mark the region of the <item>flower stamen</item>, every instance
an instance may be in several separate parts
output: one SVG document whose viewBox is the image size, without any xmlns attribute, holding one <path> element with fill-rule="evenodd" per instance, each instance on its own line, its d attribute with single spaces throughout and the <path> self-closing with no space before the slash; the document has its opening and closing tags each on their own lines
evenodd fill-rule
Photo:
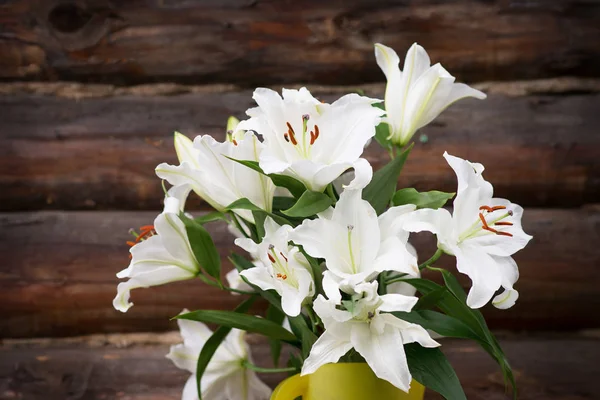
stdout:
<svg viewBox="0 0 600 400">
<path fill-rule="evenodd" d="M 286 141 L 291 141 L 291 142 L 295 147 L 298 143 L 295 137 L 295 133 L 290 123 L 288 122 L 286 122 L 286 124 L 288 128 L 288 132 L 285 134 L 284 135 L 284 139 L 285 137 Z"/>
<path fill-rule="evenodd" d="M 133 228 L 128 231 L 135 237 L 135 241 L 126 241 L 126 244 L 131 247 L 133 247 L 137 244 L 146 239 L 157 234 L 153 225 L 144 225 L 139 228 L 140 232 L 138 235 Z M 131 252 L 129 256 L 130 260 L 132 257 Z"/>
<path fill-rule="evenodd" d="M 311 131 L 310 134 L 310 146 L 311 144 L 312 146 L 319 136 L 319 129 L 318 125 L 315 125 L 314 127 L 314 131 Z"/>
<path fill-rule="evenodd" d="M 482 223 L 483 224 L 482 229 L 489 231 L 498 235 L 511 237 L 513 236 L 511 233 L 507 232 L 502 232 L 490 227 L 482 213 L 479 213 L 479 217 Z M 499 223 L 495 223 L 496 226 Z M 486 207 L 488 206 L 483 206 Z"/>
<path fill-rule="evenodd" d="M 513 223 L 511 222 L 506 222 L 502 221 L 504 222 L 497 222 L 493 225 L 502 226 L 513 226 Z"/>
</svg>

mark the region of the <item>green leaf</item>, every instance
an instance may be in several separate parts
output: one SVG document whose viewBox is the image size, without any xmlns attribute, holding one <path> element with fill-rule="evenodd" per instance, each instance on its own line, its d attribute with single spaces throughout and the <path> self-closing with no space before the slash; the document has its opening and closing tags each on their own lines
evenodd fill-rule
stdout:
<svg viewBox="0 0 600 400">
<path fill-rule="evenodd" d="M 302 368 L 302 361 L 295 354 L 291 353 L 290 352 L 289 359 L 287 365 L 289 367 L 294 367 L 296 370 L 296 372 L 292 372 L 288 375 L 290 376 L 295 375 L 295 374 L 300 372 Z"/>
<path fill-rule="evenodd" d="M 311 191 L 305 191 L 291 208 L 282 211 L 283 214 L 292 217 L 298 217 L 300 218 L 312 216 L 326 209 L 332 205 L 332 199 L 323 193 Z"/>
<path fill-rule="evenodd" d="M 426 328 L 446 337 L 463 338 L 477 341 L 481 340 L 480 336 L 475 333 L 470 327 L 460 320 L 456 318 L 435 311 L 427 310 L 414 311 L 414 310 L 409 313 L 403 312 L 392 312 L 393 315 L 403 320 L 414 323 Z"/>
<path fill-rule="evenodd" d="M 419 192 L 413 188 L 404 188 L 406 189 L 401 189 L 396 192 L 392 199 L 392 204 L 396 206 L 408 204 L 413 204 L 417 206 L 417 208 L 426 208 L 437 209 L 443 207 L 446 203 L 446 202 L 454 197 L 455 193 L 448 193 L 439 191 Z"/>
<path fill-rule="evenodd" d="M 255 226 L 257 234 L 257 238 L 259 242 L 263 239 L 265 235 L 264 224 L 266 218 L 268 214 L 264 211 L 260 210 L 253 210 L 252 213 L 255 222 Z"/>
<path fill-rule="evenodd" d="M 292 225 L 290 221 L 285 218 L 275 214 L 267 212 L 253 204 L 249 199 L 245 198 L 241 198 L 233 202 L 226 207 L 226 210 L 244 209 L 252 211 L 254 213 L 255 211 L 264 213 L 272 218 L 276 222 L 280 225 Z"/>
<path fill-rule="evenodd" d="M 256 266 L 253 263 L 242 256 L 236 253 L 232 253 L 229 258 L 232 263 L 237 270 L 241 272 L 242 271 Z"/>
<path fill-rule="evenodd" d="M 224 157 L 228 158 L 233 161 L 243 165 L 261 174 L 266 175 L 262 169 L 257 161 L 247 160 L 239 160 L 226 156 Z"/>
<path fill-rule="evenodd" d="M 278 174 L 265 174 L 263 170 L 260 167 L 258 162 L 249 160 L 238 160 L 230 157 L 226 157 L 233 161 L 237 162 L 262 174 L 270 177 L 273 182 L 276 186 L 287 188 L 292 194 L 295 198 L 299 198 L 306 189 L 305 185 L 300 181 L 296 179 L 289 176 Z"/>
<path fill-rule="evenodd" d="M 199 223 L 187 217 L 182 213 L 180 213 L 179 218 L 181 219 L 185 226 L 190 245 L 196 259 L 202 268 L 206 273 L 220 282 L 220 277 L 221 265 L 220 256 L 216 247 L 208 231 Z"/>
<path fill-rule="evenodd" d="M 298 198 L 307 190 L 305 185 L 300 181 L 296 179 L 289 176 L 277 174 L 270 174 L 268 175 L 276 186 L 283 187 L 289 190 L 292 195 L 296 198 Z"/>
<path fill-rule="evenodd" d="M 233 202 L 226 207 L 226 210 L 244 209 L 246 210 L 257 211 L 261 211 L 262 209 L 252 203 L 249 199 L 245 198 L 241 198 Z"/>
<path fill-rule="evenodd" d="M 271 321 L 277 324 L 282 325 L 285 318 L 285 314 L 278 308 L 270 304 L 266 312 L 266 318 Z M 269 341 L 273 363 L 276 368 L 279 364 L 279 360 L 282 348 L 282 344 L 280 340 L 274 339 L 269 339 Z"/>
<path fill-rule="evenodd" d="M 312 331 L 309 327 L 305 319 L 302 314 L 295 317 L 288 317 L 292 330 L 295 334 L 301 338 L 301 342 L 302 356 L 305 359 L 309 354 L 313 346 L 317 339 L 317 337 Z"/>
<path fill-rule="evenodd" d="M 393 147 L 392 141 L 388 138 L 390 134 L 389 125 L 385 122 L 381 122 L 376 128 L 375 140 L 386 150 L 391 150 Z M 372 106 L 385 110 L 385 106 L 381 103 L 377 103 Z"/>
<path fill-rule="evenodd" d="M 297 342 L 296 337 L 290 332 L 281 326 L 263 318 L 229 311 L 211 310 L 198 310 L 179 315 L 175 319 L 183 319 L 197 321 L 207 323 L 212 323 L 242 330 L 261 334 L 274 339 L 278 339 L 286 342 L 293 343 Z"/>
<path fill-rule="evenodd" d="M 425 348 L 416 343 L 404 345 L 407 358 L 409 369 L 414 379 L 425 386 L 435 391 L 448 400 L 466 400 L 466 396 L 455 372 L 445 356 L 438 348 Z"/>
<path fill-rule="evenodd" d="M 444 287 L 439 287 L 439 288 L 421 296 L 418 301 L 416 305 L 414 306 L 413 310 L 419 310 L 433 308 L 437 303 L 441 301 L 444 296 L 447 296 L 448 289 Z"/>
<path fill-rule="evenodd" d="M 413 146 L 413 144 L 395 158 L 373 175 L 371 182 L 367 185 L 363 191 L 363 199 L 369 202 L 374 208 L 378 215 L 382 213 L 389 204 L 392 197 L 396 189 L 398 178 L 405 162 Z"/>
<path fill-rule="evenodd" d="M 480 333 L 486 338 L 488 347 L 482 344 L 482 346 L 499 364 L 502 370 L 505 383 L 510 383 L 513 390 L 513 397 L 517 399 L 517 390 L 513 372 L 507 359 L 497 340 L 488 327 L 484 317 L 479 310 L 472 309 L 466 305 L 467 294 L 466 293 L 454 275 L 448 271 L 440 269 L 445 283 L 449 290 L 471 313 L 473 317 L 477 322 L 480 329 Z"/>
<path fill-rule="evenodd" d="M 277 196 L 276 195 L 273 199 L 273 205 L 272 207 L 274 211 L 276 211 L 285 210 L 290 208 L 296 203 L 296 199 L 291 197 Z"/>
<path fill-rule="evenodd" d="M 498 342 L 487 326 L 484 318 L 480 311 L 472 309 L 466 305 L 466 300 L 467 296 L 462 287 L 451 273 L 440 269 L 436 269 L 442 272 L 446 287 L 437 284 L 431 281 L 424 279 L 410 279 L 406 281 L 415 287 L 418 291 L 424 295 L 445 289 L 445 291 L 436 304 L 439 309 L 449 316 L 453 317 L 461 321 L 469 327 L 479 338 L 477 341 L 484 350 L 499 364 L 506 382 L 510 383 L 513 389 L 513 394 L 516 399 L 516 385 L 512 370 Z"/>
<path fill-rule="evenodd" d="M 224 221 L 229 222 L 224 213 L 217 211 L 213 211 L 215 212 L 210 212 L 194 218 L 194 221 L 203 225 L 207 223 L 218 221 Z"/>
<path fill-rule="evenodd" d="M 202 400 L 202 396 L 201 379 L 208 365 L 214 354 L 222 342 L 232 329 L 228 327 L 222 326 L 217 328 L 204 345 L 198 357 L 196 372 L 196 380 L 198 399 Z M 248 311 L 255 299 L 254 295 L 243 302 L 235 308 L 235 312 L 240 313 L 244 313 Z"/>
</svg>

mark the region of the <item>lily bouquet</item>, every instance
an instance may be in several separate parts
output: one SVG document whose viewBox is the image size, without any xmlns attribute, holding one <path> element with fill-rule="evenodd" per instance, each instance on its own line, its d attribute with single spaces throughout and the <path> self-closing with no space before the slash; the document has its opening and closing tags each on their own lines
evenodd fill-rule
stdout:
<svg viewBox="0 0 600 400">
<path fill-rule="evenodd" d="M 431 334 L 474 340 L 499 363 L 507 382 L 515 386 L 512 371 L 500 347 L 478 309 L 490 302 L 499 309 L 511 308 L 519 296 L 513 286 L 520 275 L 512 256 L 532 239 L 521 228 L 522 207 L 494 196 L 492 185 L 483 178 L 484 166 L 444 153 L 458 180 L 457 193 L 419 192 L 411 188 L 397 189 L 398 178 L 413 146 L 411 140 L 416 131 L 433 120 L 450 104 L 465 97 L 484 99 L 485 94 L 455 80 L 440 64 L 432 65 L 425 50 L 415 43 L 406 54 L 403 71 L 399 67 L 399 57 L 392 49 L 376 43 L 375 56 L 387 79 L 385 102 L 352 92 L 329 104 L 316 99 L 306 88 L 278 92 L 260 87 L 253 92 L 257 106 L 246 111 L 249 118 L 240 122 L 233 117 L 228 120 L 226 138 L 222 143 L 205 134 L 192 140 L 175 132 L 175 147 L 180 165 L 158 164 L 155 174 L 172 186 L 166 193 L 164 210 L 150 226 L 142 227 L 130 244 L 131 264 L 116 276 L 128 280 L 119 284 L 113 307 L 125 313 L 132 305 L 129 291 L 192 278 L 241 296 L 239 305 L 234 311 L 206 310 L 186 311 L 177 316 L 184 343 L 173 347 L 168 356 L 176 365 L 193 373 L 184 389 L 183 399 L 268 399 L 272 391 L 257 377 L 256 372 L 283 372 L 311 374 L 327 363 L 366 362 L 376 376 L 407 392 L 413 379 L 451 400 L 466 398 L 456 375 Z M 294 347 L 285 367 L 263 368 L 253 364 L 243 332 L 267 335 L 276 365 L 284 342 Z M 235 267 L 223 280 L 219 253 L 205 225 L 225 221 L 238 238 L 234 242 L 247 255 L 232 254 L 229 259 Z M 408 240 L 411 232 L 427 231 L 437 236 L 438 250 L 422 263 Z M 361 154 L 372 138 L 390 152 L 391 160 L 376 172 Z M 467 295 L 452 273 L 434 266 L 443 253 L 455 258 L 457 270 L 473 282 Z M 195 217 L 185 211 L 185 200 L 192 190 L 215 210 Z M 260 296 L 269 303 L 265 318 L 247 314 L 253 301 Z M 441 275 L 439 283 L 420 277 L 424 268 Z M 453 198 L 453 211 L 442 208 Z M 204 323 L 219 325 L 213 333 Z"/>
</svg>

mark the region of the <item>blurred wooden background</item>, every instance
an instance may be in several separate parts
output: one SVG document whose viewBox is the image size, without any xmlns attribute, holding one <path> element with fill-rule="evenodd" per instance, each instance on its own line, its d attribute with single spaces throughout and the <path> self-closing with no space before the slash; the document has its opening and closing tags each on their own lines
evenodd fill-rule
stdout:
<svg viewBox="0 0 600 400">
<path fill-rule="evenodd" d="M 15 365 L 35 365 L 21 349 L 56 347 L 54 357 L 69 359 L 79 353 L 70 344 L 42 344 L 31 338 L 173 330 L 169 318 L 184 308 L 231 308 L 240 300 L 193 281 L 133 291 L 134 307 L 125 315 L 111 308 L 117 282 L 114 274 L 128 264 L 127 229 L 150 223 L 161 208 L 162 189 L 153 169 L 160 161 L 176 162 L 171 133 L 176 129 L 190 136 L 208 133 L 222 139 L 227 116 L 244 117 L 254 86 L 287 87 L 307 85 L 317 97 L 330 101 L 356 88 L 381 99 L 385 80 L 374 60 L 373 42 L 381 42 L 396 49 L 401 56 L 415 40 L 427 49 L 433 62 L 440 62 L 458 79 L 489 93 L 488 100 L 457 103 L 421 132 L 429 139 L 417 144 L 400 180 L 402 186 L 453 191 L 456 179 L 441 157 L 443 151 L 483 163 L 497 194 L 525 206 L 524 229 L 535 237 L 528 248 L 516 256 L 521 270 L 519 303 L 510 311 L 484 310 L 493 329 L 547 337 L 550 330 L 570 336 L 586 331 L 585 344 L 600 326 L 600 250 L 600 1 L 566 0 L 393 1 L 127 0 L 8 0 L 0 3 L 0 268 L 0 337 L 7 339 L 0 364 L 0 398 L 38 398 Z M 570 381 L 559 381 L 550 371 L 535 382 L 551 391 L 531 390 L 528 398 L 549 398 L 568 389 Z M 211 226 L 224 257 L 232 248 L 231 239 L 223 226 Z M 470 398 L 486 398 L 492 388 L 468 377 Z M 376 168 L 386 163 L 386 155 L 374 145 L 365 154 Z M 414 239 L 424 258 L 432 252 L 432 239 L 422 235 Z M 153 397 L 138 388 L 134 399 L 176 398 L 179 388 Z M 534 359 L 520 337 L 507 345 L 521 349 L 514 354 Z M 84 390 L 63 398 L 101 398 L 99 392 Z M 593 398 L 600 394 L 591 387 L 568 399 Z M 66 361 L 55 365 L 59 374 L 74 367 Z M 162 352 L 164 343 L 152 339 L 154 355 Z M 124 384 L 103 398 L 129 392 Z M 198 200 L 191 205 L 200 212 L 207 208 Z M 479 370 L 475 361 L 462 369 Z M 573 360 L 573 370 L 584 368 Z"/>
</svg>

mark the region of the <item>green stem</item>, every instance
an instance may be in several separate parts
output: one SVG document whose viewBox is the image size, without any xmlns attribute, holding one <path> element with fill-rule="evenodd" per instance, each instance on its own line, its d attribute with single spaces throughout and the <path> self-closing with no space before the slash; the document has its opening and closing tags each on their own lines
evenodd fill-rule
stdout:
<svg viewBox="0 0 600 400">
<path fill-rule="evenodd" d="M 440 249 L 437 249 L 437 250 L 432 257 L 423 263 L 419 265 L 419 270 L 422 270 L 428 267 L 440 258 L 443 253 L 444 252 Z"/>
<path fill-rule="evenodd" d="M 257 366 L 247 361 L 243 361 L 242 365 L 246 368 L 260 373 L 276 373 L 295 372 L 296 368 L 294 367 L 278 368 L 265 368 Z"/>
</svg>

